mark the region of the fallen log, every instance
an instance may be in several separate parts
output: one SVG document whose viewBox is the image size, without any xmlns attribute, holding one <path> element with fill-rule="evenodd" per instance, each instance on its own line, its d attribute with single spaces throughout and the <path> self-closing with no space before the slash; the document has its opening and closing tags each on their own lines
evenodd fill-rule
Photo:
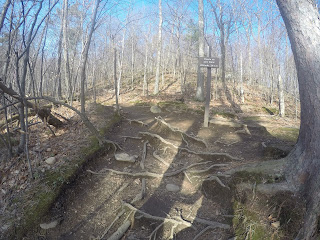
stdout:
<svg viewBox="0 0 320 240">
<path fill-rule="evenodd" d="M 36 113 L 42 121 L 45 121 L 49 124 L 57 128 L 64 126 L 64 123 L 57 118 L 51 114 L 51 109 L 44 107 L 39 107 L 29 101 L 25 100 L 25 103 L 28 108 L 32 108 Z M 20 103 L 24 104 L 24 99 L 17 93 L 11 88 L 9 88 L 3 84 L 3 83 L 0 77 L 0 89 L 5 93 L 9 95 L 20 102 Z"/>
</svg>

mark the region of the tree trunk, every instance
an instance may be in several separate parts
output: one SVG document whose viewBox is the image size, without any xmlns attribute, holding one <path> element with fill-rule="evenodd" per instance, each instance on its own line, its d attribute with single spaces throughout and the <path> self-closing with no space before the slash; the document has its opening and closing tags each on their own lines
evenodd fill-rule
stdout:
<svg viewBox="0 0 320 240">
<path fill-rule="evenodd" d="M 67 31 L 68 25 L 67 27 L 68 8 L 68 0 L 63 0 L 63 51 L 64 61 L 65 81 L 66 81 L 68 85 L 68 88 L 69 100 L 72 105 L 73 98 L 72 95 L 72 84 L 70 66 L 69 59 L 69 55 L 68 46 L 69 48 Z"/>
<path fill-rule="evenodd" d="M 198 19 L 199 35 L 199 47 L 198 51 L 199 57 L 204 57 L 204 13 L 203 0 L 199 0 L 198 3 L 199 21 Z M 204 101 L 204 81 L 203 76 L 201 72 L 201 69 L 198 65 L 197 78 L 197 83 L 196 96 L 196 100 L 200 101 Z"/>
<path fill-rule="evenodd" d="M 88 56 L 88 54 L 90 46 L 93 33 L 95 29 L 97 12 L 98 12 L 98 8 L 100 3 L 100 0 L 96 0 L 95 3 L 93 11 L 93 15 L 90 23 L 90 27 L 88 35 L 87 35 L 83 51 L 82 52 L 80 68 L 81 92 L 80 96 L 81 104 L 81 113 L 84 114 L 85 112 L 85 89 L 86 71 L 86 67 Z"/>
<path fill-rule="evenodd" d="M 159 21 L 158 36 L 157 53 L 156 71 L 155 82 L 154 90 L 154 94 L 158 94 L 159 92 L 159 87 L 160 69 L 161 60 L 162 46 L 162 26 L 163 22 L 162 15 L 162 2 L 163 1 L 159 0 Z"/>
<path fill-rule="evenodd" d="M 242 53 L 241 51 L 240 58 L 240 91 L 241 103 L 244 103 L 245 99 L 244 100 L 244 95 L 243 80 L 243 60 Z"/>
<path fill-rule="evenodd" d="M 4 3 L 2 11 L 0 17 L 0 33 L 3 26 L 4 20 L 8 9 L 11 2 L 11 0 L 7 0 L 6 3 Z"/>
<path fill-rule="evenodd" d="M 62 51 L 63 33 L 63 16 L 61 16 L 62 21 L 61 22 L 59 38 L 58 47 L 58 53 L 57 70 L 56 76 L 57 92 L 57 96 L 60 101 L 62 98 L 62 91 L 61 74 Z"/>
<path fill-rule="evenodd" d="M 288 157 L 289 163 L 286 170 L 286 177 L 288 182 L 306 198 L 307 210 L 303 227 L 300 231 L 296 239 L 316 239 L 317 231 L 318 218 L 320 214 L 320 201 L 319 203 L 320 194 L 320 117 L 320 53 L 319 49 L 320 45 L 320 16 L 318 10 L 312 1 L 304 0 L 293 0 L 289 1 L 283 0 L 276 0 L 287 29 L 296 65 L 299 85 L 301 108 L 301 123 L 298 141 L 294 149 Z"/>
<path fill-rule="evenodd" d="M 279 113 L 280 117 L 284 117 L 285 115 L 285 103 L 284 98 L 283 81 L 281 76 L 279 73 L 278 81 L 278 85 L 279 101 Z"/>
</svg>

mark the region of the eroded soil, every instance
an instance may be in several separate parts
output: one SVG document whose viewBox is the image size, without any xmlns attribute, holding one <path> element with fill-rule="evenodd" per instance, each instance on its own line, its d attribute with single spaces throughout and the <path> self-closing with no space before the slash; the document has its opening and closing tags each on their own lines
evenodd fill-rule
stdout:
<svg viewBox="0 0 320 240">
<path fill-rule="evenodd" d="M 137 159 L 135 163 L 122 162 L 116 161 L 113 151 L 90 162 L 76 180 L 59 199 L 47 215 L 42 219 L 42 223 L 49 223 L 56 220 L 60 223 L 55 228 L 44 230 L 38 226 L 24 239 L 107 239 L 127 220 L 131 220 L 131 226 L 122 239 L 215 239 L 228 239 L 233 236 L 232 223 L 233 212 L 232 208 L 233 200 L 229 195 L 210 193 L 210 182 L 206 180 L 211 176 L 217 176 L 226 170 L 245 163 L 261 161 L 273 158 L 265 155 L 262 143 L 291 147 L 293 143 L 273 137 L 268 130 L 275 126 L 270 123 L 275 117 L 260 114 L 259 119 L 252 120 L 250 113 L 237 113 L 233 119 L 220 116 L 210 116 L 216 120 L 206 128 L 202 127 L 203 123 L 203 112 L 183 108 L 178 104 L 172 102 L 161 106 L 162 113 L 156 114 L 150 112 L 150 105 L 123 104 L 122 109 L 123 120 L 106 134 L 107 138 L 120 144 L 121 148 L 117 153 L 124 152 L 132 156 L 137 155 Z M 146 189 L 144 199 L 131 203 L 141 191 L 143 178 L 111 173 L 108 169 L 112 169 L 125 173 L 136 173 L 149 172 L 158 174 L 157 177 L 145 177 Z M 167 123 L 191 136 L 204 140 L 208 144 L 207 148 L 195 141 L 178 137 L 160 124 L 155 118 L 160 116 Z M 140 132 L 146 132 L 156 134 L 172 144 L 164 143 L 152 137 L 147 137 Z M 217 157 L 204 157 L 198 153 L 223 153 Z M 143 150 L 146 143 L 147 148 L 143 171 L 141 164 L 144 154 Z M 112 113 L 113 109 L 107 106 L 103 107 L 103 103 L 100 107 L 107 113 Z M 197 165 L 179 173 L 170 175 L 176 171 L 187 167 L 193 164 Z M 168 184 L 173 184 L 179 191 L 167 191 Z M 289 125 L 285 120 L 278 120 L 279 127 Z M 164 163 L 154 157 L 154 153 L 166 162 Z M 128 120 L 140 120 L 143 124 Z M 192 151 L 182 151 L 183 147 Z M 124 214 L 119 215 L 124 208 Z M 145 216 L 152 215 L 151 219 Z"/>
</svg>

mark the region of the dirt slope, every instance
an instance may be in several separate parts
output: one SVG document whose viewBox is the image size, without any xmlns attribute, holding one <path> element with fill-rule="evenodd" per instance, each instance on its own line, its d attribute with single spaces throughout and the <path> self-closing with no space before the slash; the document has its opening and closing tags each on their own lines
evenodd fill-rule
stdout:
<svg viewBox="0 0 320 240">
<path fill-rule="evenodd" d="M 59 222 L 58 226 L 51 229 L 45 230 L 38 226 L 24 239 L 97 239 L 110 237 L 125 221 L 130 220 L 131 225 L 123 239 L 228 239 L 233 236 L 232 219 L 234 215 L 232 205 L 234 200 L 227 194 L 220 194 L 210 191 L 210 181 L 218 181 L 219 173 L 236 166 L 245 163 L 265 160 L 275 157 L 266 154 L 262 144 L 283 146 L 290 148 L 292 142 L 282 140 L 271 135 L 269 131 L 274 125 L 269 123 L 275 120 L 267 115 L 259 116 L 255 113 L 254 118 L 248 113 L 233 113 L 232 117 L 221 114 L 211 114 L 212 122 L 208 128 L 202 128 L 203 113 L 195 108 L 189 110 L 189 105 L 176 102 L 157 102 L 162 112 L 157 114 L 150 113 L 150 105 L 128 103 L 122 105 L 122 121 L 105 135 L 110 139 L 120 144 L 121 148 L 117 153 L 126 153 L 130 156 L 137 156 L 134 163 L 116 161 L 114 153 L 110 152 L 106 155 L 96 159 L 87 165 L 83 172 L 68 190 L 62 195 L 48 214 L 42 219 L 43 223 Z M 136 196 L 140 193 L 144 182 L 146 183 L 144 199 L 133 202 Z M 284 121 L 278 120 L 278 127 L 289 125 Z M 228 108 L 222 104 L 214 109 L 219 110 Z M 106 106 L 103 111 L 114 111 Z M 143 173 L 138 176 L 129 176 L 136 173 Z M 110 169 L 119 171 L 111 174 Z M 150 177 L 147 173 L 156 173 Z M 187 133 L 181 138 L 181 134 Z"/>
</svg>

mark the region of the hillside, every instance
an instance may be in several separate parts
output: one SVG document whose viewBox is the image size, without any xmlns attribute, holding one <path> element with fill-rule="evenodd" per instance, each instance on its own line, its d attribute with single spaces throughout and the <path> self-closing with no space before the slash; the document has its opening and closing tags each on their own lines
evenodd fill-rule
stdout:
<svg viewBox="0 0 320 240">
<path fill-rule="evenodd" d="M 101 130 L 105 137 L 120 145 L 117 151 L 100 147 L 82 123 L 79 117 L 64 107 L 54 107 L 52 111 L 64 117 L 65 127 L 52 133 L 45 124 L 39 123 L 30 127 L 30 157 L 35 180 L 31 181 L 28 177 L 28 170 L 24 155 L 17 156 L 8 161 L 1 161 L 1 220 L 2 238 L 7 238 L 9 233 L 13 236 L 23 236 L 29 229 L 26 239 L 33 239 L 41 237 L 45 239 L 92 239 L 109 238 L 124 222 L 124 226 L 131 229 L 125 232 L 126 239 L 228 239 L 236 235 L 240 237 L 248 235 L 259 236 L 271 236 L 275 239 L 291 239 L 295 232 L 291 227 L 298 224 L 300 213 L 291 208 L 292 200 L 281 197 L 269 200 L 265 195 L 262 202 L 270 201 L 269 205 L 261 208 L 261 196 L 253 195 L 252 199 L 244 201 L 238 196 L 233 196 L 224 183 L 229 180 L 222 173 L 241 165 L 282 158 L 290 151 L 297 137 L 299 122 L 294 119 L 292 106 L 286 107 L 290 117 L 281 118 L 277 115 L 276 104 L 270 107 L 263 99 L 263 94 L 254 89 L 246 88 L 245 104 L 240 104 L 234 90 L 225 95 L 220 87 L 218 96 L 211 101 L 209 128 L 203 128 L 203 103 L 195 101 L 190 89 L 184 94 L 178 91 L 178 82 L 170 82 L 158 96 L 141 97 L 143 91 L 139 88 L 120 94 L 121 116 L 115 115 L 114 101 L 111 91 L 100 91 L 96 103 L 90 102 L 88 110 L 89 119 Z M 225 188 L 218 192 L 211 188 L 213 182 L 220 182 Z M 239 176 L 238 181 L 243 181 L 249 176 Z M 151 107 L 156 109 L 159 113 L 151 113 Z M 35 117 L 31 117 L 34 122 L 40 121 Z M 50 156 L 53 161 L 48 163 Z"/>
</svg>

